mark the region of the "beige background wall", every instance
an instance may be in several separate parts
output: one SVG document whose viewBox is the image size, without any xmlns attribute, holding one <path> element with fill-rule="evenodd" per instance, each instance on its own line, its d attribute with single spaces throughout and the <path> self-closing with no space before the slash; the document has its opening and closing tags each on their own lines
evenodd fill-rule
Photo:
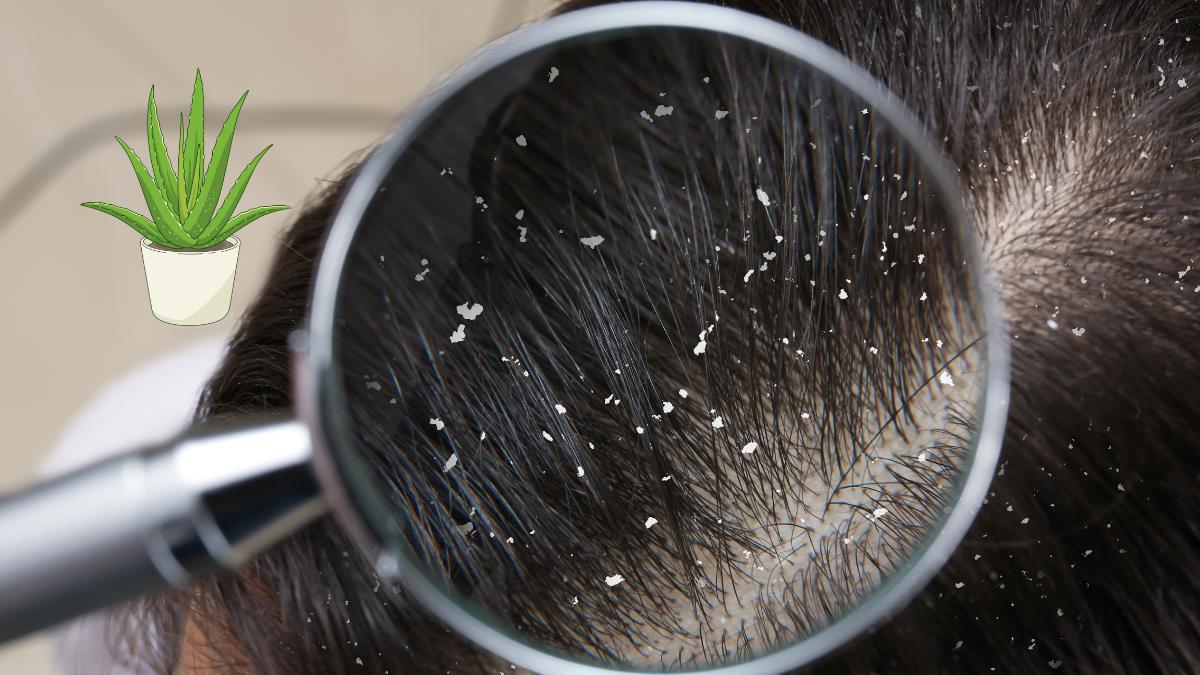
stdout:
<svg viewBox="0 0 1200 675">
<path fill-rule="evenodd" d="M 145 107 L 149 86 L 154 83 L 169 146 L 174 149 L 175 120 L 190 96 L 193 71 L 199 66 L 205 79 L 210 143 L 226 113 L 243 90 L 251 89 L 235 138 L 229 172 L 235 175 L 261 147 L 273 143 L 242 200 L 243 207 L 272 203 L 297 204 L 350 153 L 373 142 L 434 77 L 490 39 L 546 12 L 549 0 L 256 0 L 214 0 L 203 4 L 141 0 L 48 0 L 0 3 L 0 117 L 4 161 L 0 162 L 0 459 L 0 492 L 31 481 L 41 460 L 73 413 L 109 380 L 149 357 L 205 336 L 226 334 L 258 291 L 278 235 L 294 212 L 271 215 L 245 229 L 231 316 L 215 326 L 183 328 L 158 323 L 150 313 L 136 234 L 114 219 L 78 206 L 84 200 L 108 201 L 146 212 L 133 173 L 112 136 L 121 135 L 145 159 Z M 53 672 L 45 639 L 39 636 L 0 648 L 0 673 L 35 675 Z M 301 125 L 286 122 L 280 111 L 335 108 L 357 114 L 360 119 Z"/>
</svg>

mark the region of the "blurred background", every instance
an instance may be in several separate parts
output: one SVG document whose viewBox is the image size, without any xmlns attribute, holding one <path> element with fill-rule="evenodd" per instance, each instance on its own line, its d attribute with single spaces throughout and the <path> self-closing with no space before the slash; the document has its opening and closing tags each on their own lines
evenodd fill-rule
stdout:
<svg viewBox="0 0 1200 675">
<path fill-rule="evenodd" d="M 113 137 L 118 134 L 146 159 L 145 112 L 149 88 L 153 83 L 169 149 L 174 153 L 178 113 L 186 108 L 196 67 L 203 71 L 209 148 L 227 112 L 243 91 L 251 91 L 238 123 L 226 186 L 263 146 L 275 144 L 256 171 L 239 209 L 270 203 L 299 206 L 324 178 L 335 176 L 347 157 L 372 144 L 435 78 L 493 38 L 546 14 L 554 0 L 357 0 L 350 2 L 287 0 L 212 0 L 202 4 L 123 0 L 50 0 L 0 5 L 0 128 L 6 129 L 4 160 L 0 165 L 0 426 L 0 493 L 33 481 L 48 451 L 77 411 L 109 382 L 145 362 L 199 340 L 227 335 L 259 290 L 280 235 L 297 210 L 270 215 L 244 229 L 232 310 L 225 320 L 207 327 L 177 327 L 158 322 L 151 314 L 137 235 L 116 219 L 78 206 L 82 201 L 106 201 L 147 213 L 133 171 Z M 46 636 L 37 636 L 0 647 L 0 673 L 39 675 L 54 672 Z"/>
</svg>

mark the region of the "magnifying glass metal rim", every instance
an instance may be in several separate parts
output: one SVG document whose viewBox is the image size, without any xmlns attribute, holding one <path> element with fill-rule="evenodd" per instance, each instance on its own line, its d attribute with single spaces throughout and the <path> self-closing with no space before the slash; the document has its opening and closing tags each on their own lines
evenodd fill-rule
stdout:
<svg viewBox="0 0 1200 675">
<path fill-rule="evenodd" d="M 402 585 L 407 593 L 449 626 L 490 653 L 536 672 L 594 675 L 631 671 L 582 662 L 535 647 L 511 632 L 493 625 L 440 587 L 417 565 L 384 548 L 388 537 L 375 521 L 361 514 L 386 512 L 382 499 L 369 490 L 347 490 L 345 486 L 371 484 L 365 465 L 333 448 L 353 445 L 344 412 L 343 378 L 334 358 L 337 300 L 344 268 L 362 216 L 395 162 L 438 110 L 466 87 L 498 67 L 533 50 L 603 32 L 664 27 L 709 31 L 755 42 L 789 56 L 827 76 L 882 115 L 925 165 L 928 180 L 942 196 L 964 248 L 986 332 L 987 372 L 975 450 L 957 498 L 936 536 L 866 599 L 835 621 L 789 646 L 743 662 L 692 672 L 734 675 L 783 671 L 810 663 L 841 646 L 903 607 L 939 570 L 963 538 L 984 499 L 998 460 L 1007 411 L 1010 357 L 1007 327 L 956 178 L 921 124 L 887 89 L 841 54 L 813 38 L 777 22 L 737 10 L 683 2 L 651 1 L 608 5 L 567 13 L 532 24 L 488 46 L 437 86 L 398 122 L 389 138 L 374 151 L 355 178 L 334 219 L 316 274 L 305 363 L 296 369 L 296 410 L 309 426 L 315 443 L 314 464 L 325 495 L 340 519 L 368 551 L 376 552 L 379 578 Z"/>
</svg>

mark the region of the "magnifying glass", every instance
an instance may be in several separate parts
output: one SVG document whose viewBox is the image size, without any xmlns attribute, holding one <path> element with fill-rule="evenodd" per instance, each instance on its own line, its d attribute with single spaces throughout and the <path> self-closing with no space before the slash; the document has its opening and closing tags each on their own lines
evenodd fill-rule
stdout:
<svg viewBox="0 0 1200 675">
<path fill-rule="evenodd" d="M 732 10 L 669 1 L 615 5 L 567 14 L 529 27 L 491 46 L 428 95 L 364 164 L 341 205 L 320 260 L 307 328 L 293 336 L 296 420 L 248 421 L 241 428 L 199 432 L 71 474 L 0 501 L 0 638 L 11 638 L 88 610 L 217 569 L 233 569 L 329 509 L 358 537 L 381 577 L 499 659 L 539 672 L 594 673 L 628 670 L 770 672 L 796 667 L 827 653 L 897 610 L 927 582 L 962 538 L 985 494 L 999 452 L 1008 386 L 1008 349 L 998 309 L 954 177 L 910 114 L 864 73 L 827 47 L 782 25 Z"/>
</svg>

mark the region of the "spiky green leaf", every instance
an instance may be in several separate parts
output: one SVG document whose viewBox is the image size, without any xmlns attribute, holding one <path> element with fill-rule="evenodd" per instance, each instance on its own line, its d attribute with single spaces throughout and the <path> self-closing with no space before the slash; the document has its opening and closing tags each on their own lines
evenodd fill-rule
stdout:
<svg viewBox="0 0 1200 675">
<path fill-rule="evenodd" d="M 157 229 L 171 246 L 178 248 L 189 248 L 195 243 L 195 239 L 185 231 L 173 212 L 166 204 L 159 189 L 143 164 L 129 145 L 121 137 L 115 138 L 127 155 L 136 175 L 152 219 Z"/>
<path fill-rule="evenodd" d="M 193 185 L 194 177 L 203 173 L 205 146 L 204 138 L 205 130 L 204 96 L 203 85 L 200 70 L 197 68 L 191 105 L 188 115 L 186 140 L 184 146 L 181 172 L 184 176 L 184 195 L 189 198 L 195 189 Z M 187 202 L 186 207 L 190 212 L 191 204 Z"/>
<path fill-rule="evenodd" d="M 176 212 L 177 216 L 181 221 L 186 219 L 187 215 L 187 206 L 185 203 L 184 166 L 185 148 L 185 131 L 183 114 L 181 111 L 180 115 L 177 162 L 178 163 L 177 190 L 177 207 Z"/>
<path fill-rule="evenodd" d="M 258 164 L 272 146 L 268 145 L 245 167 L 233 184 L 221 205 L 202 232 L 196 236 L 199 241 L 215 235 L 223 229 L 233 214 Z"/>
<path fill-rule="evenodd" d="M 136 231 L 143 237 L 161 245 L 166 245 L 166 241 L 158 231 L 154 223 L 142 215 L 126 208 L 103 202 L 86 202 L 81 205 L 101 212 L 117 218 Z"/>
<path fill-rule="evenodd" d="M 202 185 L 198 197 L 190 210 L 184 225 L 187 232 L 197 234 L 204 230 L 216 207 L 222 188 L 238 117 L 250 91 L 246 91 L 242 96 L 227 117 L 214 144 L 211 160 L 202 180 Z"/>
<path fill-rule="evenodd" d="M 206 241 L 197 243 L 197 248 L 207 248 L 224 241 L 244 227 L 265 215 L 290 208 L 284 205 L 271 205 L 252 208 L 233 217 L 217 235 Z"/>
<path fill-rule="evenodd" d="M 170 160 L 161 128 L 160 121 L 155 99 L 155 91 L 152 85 L 150 92 L 147 113 L 147 132 L 151 164 L 156 184 L 159 188 L 166 203 L 178 218 L 176 187 L 177 179 Z"/>
</svg>

